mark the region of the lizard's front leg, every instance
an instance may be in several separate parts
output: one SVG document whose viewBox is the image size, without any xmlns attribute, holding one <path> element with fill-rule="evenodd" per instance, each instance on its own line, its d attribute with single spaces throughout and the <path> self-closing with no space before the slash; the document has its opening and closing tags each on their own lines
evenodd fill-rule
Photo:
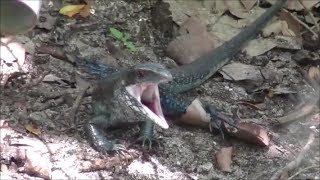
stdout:
<svg viewBox="0 0 320 180">
<path fill-rule="evenodd" d="M 107 153 L 117 151 L 123 151 L 126 149 L 123 145 L 114 143 L 110 140 L 107 139 L 106 134 L 103 129 L 106 129 L 111 126 L 108 123 L 110 119 L 110 117 L 106 117 L 105 115 L 95 115 L 85 126 L 85 130 L 88 142 L 98 151 Z"/>
<path fill-rule="evenodd" d="M 142 122 L 144 123 L 140 125 L 140 135 L 137 141 L 141 142 L 142 140 L 142 145 L 144 148 L 147 143 L 148 143 L 149 147 L 150 150 L 152 147 L 152 143 L 154 142 L 158 143 L 156 139 L 154 137 L 154 123 L 151 121 L 144 121 L 146 122 Z"/>
</svg>

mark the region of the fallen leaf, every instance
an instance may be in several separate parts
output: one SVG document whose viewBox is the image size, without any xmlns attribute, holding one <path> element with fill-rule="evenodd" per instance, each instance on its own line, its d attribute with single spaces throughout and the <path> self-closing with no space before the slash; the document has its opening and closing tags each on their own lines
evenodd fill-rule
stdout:
<svg viewBox="0 0 320 180">
<path fill-rule="evenodd" d="M 172 20 L 179 25 L 180 25 L 184 22 L 190 17 L 192 16 L 196 16 L 200 18 L 201 20 L 204 16 L 204 18 L 208 18 L 208 16 L 212 16 L 211 11 L 210 3 L 208 7 L 204 7 L 202 1 L 191 1 L 179 0 L 175 1 L 169 0 L 164 0 L 163 2 L 167 4 L 169 4 L 169 10 L 171 13 Z"/>
<path fill-rule="evenodd" d="M 247 10 L 251 10 L 255 4 L 256 4 L 257 0 L 240 0 L 243 5 L 246 9 Z"/>
<path fill-rule="evenodd" d="M 231 63 L 221 68 L 220 73 L 224 76 L 222 77 L 228 80 L 240 81 L 241 80 L 246 80 L 263 81 L 263 78 L 261 74 L 260 69 L 256 66 L 243 64 L 241 63 Z"/>
<path fill-rule="evenodd" d="M 218 0 L 214 1 L 214 6 L 212 8 L 213 12 L 219 16 L 226 12 L 228 10 L 228 6 L 226 1 L 225 1 Z"/>
<path fill-rule="evenodd" d="M 110 27 L 112 28 L 109 29 L 112 35 L 113 36 L 117 39 L 120 40 L 124 37 L 124 33 L 123 33 L 117 29 L 115 28 Z"/>
<path fill-rule="evenodd" d="M 313 25 L 311 26 L 315 25 L 315 22 L 319 22 L 320 21 L 320 17 L 311 17 L 310 14 L 306 14 L 308 15 L 305 15 L 305 20 L 307 23 Z"/>
<path fill-rule="evenodd" d="M 221 148 L 219 152 L 218 151 L 215 157 L 216 157 L 216 159 L 217 163 L 220 170 L 224 172 L 231 172 L 232 155 L 233 147 L 224 147 L 222 148 Z"/>
<path fill-rule="evenodd" d="M 300 38 L 302 37 L 299 37 L 301 29 L 300 24 L 293 16 L 289 11 L 285 10 L 283 10 L 280 15 L 280 19 L 285 21 L 287 23 L 283 23 L 283 25 L 286 24 L 286 26 L 281 26 L 283 27 L 282 34 L 288 36 L 292 36 Z M 283 28 L 286 27 L 285 29 Z"/>
<path fill-rule="evenodd" d="M 227 2 L 230 13 L 235 16 L 242 19 L 248 17 L 249 14 L 248 13 L 246 9 L 241 3 L 240 1 L 225 1 Z"/>
<path fill-rule="evenodd" d="M 67 16 L 72 17 L 77 14 L 81 12 L 82 10 L 86 5 L 84 4 L 80 5 L 67 5 L 63 7 L 59 10 L 59 13 Z"/>
<path fill-rule="evenodd" d="M 270 139 L 268 135 L 267 130 L 264 129 L 260 126 L 256 124 L 247 122 L 242 122 L 238 124 L 238 129 L 234 131 L 233 132 L 234 128 L 232 129 L 227 129 L 228 134 L 239 139 L 245 140 L 245 141 L 262 146 L 268 146 L 270 142 Z"/>
<path fill-rule="evenodd" d="M 56 82 L 54 81 L 59 82 L 62 81 L 60 80 L 62 79 L 52 74 L 47 74 L 43 79 L 42 81 L 45 82 Z"/>
<path fill-rule="evenodd" d="M 35 135 L 40 136 L 41 134 L 41 130 L 33 125 L 34 124 L 27 124 L 26 126 L 25 124 L 25 129 L 31 133 Z"/>
<path fill-rule="evenodd" d="M 304 8 L 299 1 L 295 0 L 296 1 L 287 1 L 286 6 L 287 9 L 291 10 L 300 11 L 304 9 Z M 319 0 L 301 0 L 304 5 L 308 9 L 312 8 L 314 6 L 318 3 L 319 3 Z"/>
<path fill-rule="evenodd" d="M 19 66 L 22 66 L 24 64 L 25 58 L 25 50 L 24 46 L 17 41 L 17 40 L 12 37 L 1 37 L 1 44 L 0 49 L 1 55 L 0 53 L 1 60 L 5 61 L 7 63 L 12 63 L 17 62 Z M 4 70 L 6 69 L 1 69 L 0 72 L 2 71 L 2 72 L 6 73 Z M 1 64 L 2 65 L 3 61 Z M 1 68 L 3 68 L 2 66 Z"/>
<path fill-rule="evenodd" d="M 86 4 L 81 10 L 79 13 L 80 16 L 86 18 L 84 17 L 88 17 L 90 14 L 90 8 L 91 8 L 90 4 Z"/>
<path fill-rule="evenodd" d="M 261 39 L 256 39 L 253 41 L 249 41 L 248 45 L 244 48 L 244 52 L 245 51 L 247 55 L 251 56 L 251 57 L 260 55 L 265 53 L 277 46 L 277 44 L 271 39 L 263 39 L 259 38 Z"/>
</svg>

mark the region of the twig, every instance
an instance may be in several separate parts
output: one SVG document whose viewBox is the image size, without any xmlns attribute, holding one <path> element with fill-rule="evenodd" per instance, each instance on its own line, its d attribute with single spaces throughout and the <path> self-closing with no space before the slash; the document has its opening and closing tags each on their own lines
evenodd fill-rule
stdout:
<svg viewBox="0 0 320 180">
<path fill-rule="evenodd" d="M 302 169 L 293 175 L 288 178 L 287 180 L 291 180 L 292 179 L 299 174 L 304 171 L 305 171 L 309 169 L 316 168 L 320 168 L 320 166 L 311 165 L 313 166 L 309 166 L 307 167 Z"/>
<path fill-rule="evenodd" d="M 299 0 L 300 3 L 308 13 L 313 21 L 315 25 L 316 29 L 317 27 L 318 32 L 320 32 L 320 28 L 318 23 L 317 22 L 317 21 L 313 15 L 313 14 L 310 10 L 310 9 L 306 7 L 302 0 Z"/>
<path fill-rule="evenodd" d="M 298 109 L 297 109 L 291 113 L 288 114 L 288 115 L 278 118 L 277 118 L 274 120 L 276 124 L 280 125 L 292 122 L 302 118 L 303 117 L 304 117 L 311 113 L 315 106 L 316 108 L 317 104 L 317 103 L 319 99 L 319 95 L 315 95 L 309 99 L 305 105 Z"/>
<path fill-rule="evenodd" d="M 303 147 L 301 151 L 298 155 L 297 158 L 290 162 L 283 168 L 277 171 L 271 178 L 271 180 L 278 180 L 282 173 L 290 171 L 298 167 L 301 163 L 301 162 L 311 147 L 312 144 L 315 138 L 315 134 L 316 133 L 312 132 L 311 133 L 309 136 L 307 144 Z"/>
<path fill-rule="evenodd" d="M 271 180 L 278 180 L 282 173 L 290 171 L 298 167 L 301 163 L 305 155 L 309 150 L 310 149 L 312 144 L 314 141 L 315 137 L 315 133 L 313 131 L 309 136 L 308 141 L 296 158 L 297 159 L 295 159 L 287 164 L 285 167 L 277 171 L 271 178 Z"/>
<path fill-rule="evenodd" d="M 83 87 L 77 97 L 68 115 L 69 120 L 75 124 L 76 123 L 75 118 L 76 113 L 80 105 L 82 100 L 85 95 L 87 90 L 89 87 L 89 85 L 88 85 L 84 87 Z"/>
<path fill-rule="evenodd" d="M 316 33 L 306 24 L 297 17 L 291 13 L 290 13 L 293 18 L 308 30 L 317 38 L 318 38 L 318 34 Z"/>
</svg>

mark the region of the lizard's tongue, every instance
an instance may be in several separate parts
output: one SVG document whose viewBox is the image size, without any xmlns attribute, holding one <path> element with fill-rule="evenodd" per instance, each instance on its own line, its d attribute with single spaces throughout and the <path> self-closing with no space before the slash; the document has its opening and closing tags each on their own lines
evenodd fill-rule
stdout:
<svg viewBox="0 0 320 180">
<path fill-rule="evenodd" d="M 126 87 L 127 91 L 140 102 L 145 112 L 142 113 L 144 113 L 155 123 L 166 130 L 169 127 L 164 117 L 161 106 L 160 101 L 158 85 L 156 84 L 136 84 L 131 86 Z"/>
</svg>

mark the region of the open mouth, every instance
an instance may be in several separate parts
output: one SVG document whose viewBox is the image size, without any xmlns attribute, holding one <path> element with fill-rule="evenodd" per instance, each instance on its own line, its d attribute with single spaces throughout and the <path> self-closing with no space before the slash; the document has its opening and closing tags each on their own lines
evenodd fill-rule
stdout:
<svg viewBox="0 0 320 180">
<path fill-rule="evenodd" d="M 129 86 L 126 87 L 126 89 L 130 95 L 137 99 L 138 102 L 142 108 L 143 113 L 147 116 L 155 123 L 161 127 L 166 129 L 169 127 L 164 117 L 161 107 L 159 93 L 158 84 L 150 83 L 145 83 L 141 84 L 137 84 Z"/>
</svg>

